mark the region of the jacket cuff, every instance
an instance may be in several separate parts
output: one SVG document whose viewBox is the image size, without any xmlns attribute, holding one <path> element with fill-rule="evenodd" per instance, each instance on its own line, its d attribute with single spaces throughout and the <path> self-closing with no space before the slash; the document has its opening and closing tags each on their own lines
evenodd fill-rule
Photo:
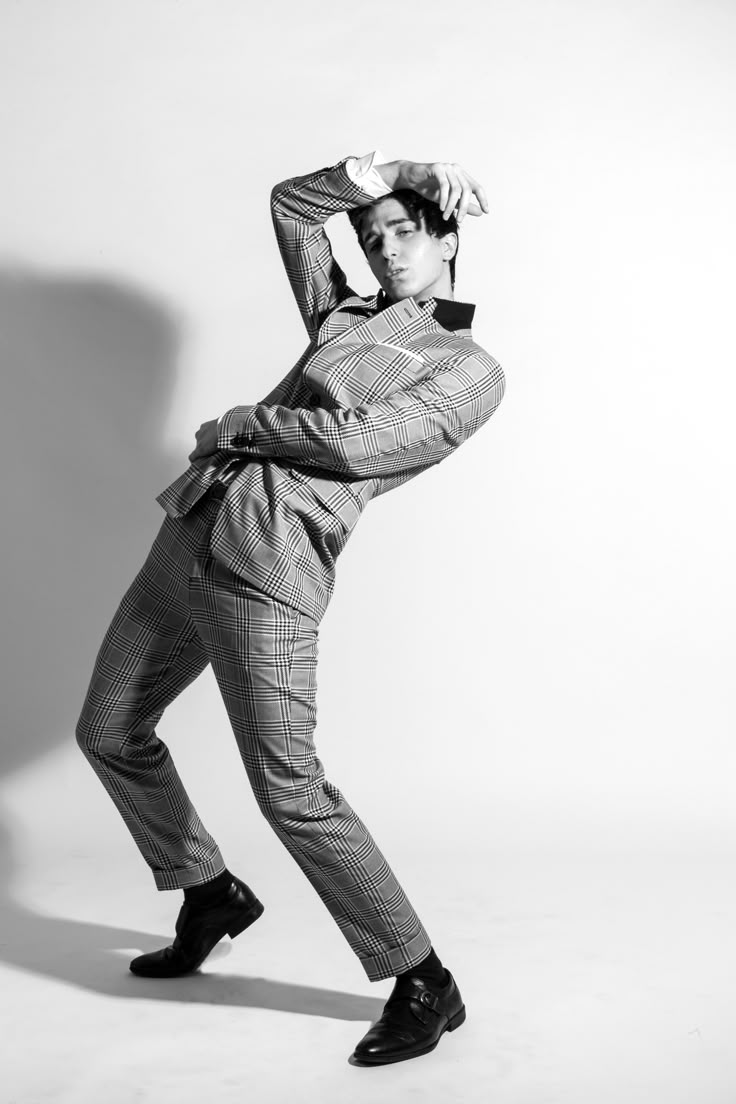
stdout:
<svg viewBox="0 0 736 1104">
<path fill-rule="evenodd" d="M 376 170 L 376 166 L 388 163 L 387 159 L 380 150 L 376 150 L 371 153 L 367 154 L 360 158 L 350 157 L 345 163 L 345 169 L 352 182 L 374 199 L 390 194 L 391 190 Z"/>
<path fill-rule="evenodd" d="M 247 416 L 255 407 L 251 405 L 233 408 L 221 416 L 218 422 L 217 450 L 232 451 L 245 451 L 252 443 L 252 437 L 248 434 Z"/>
</svg>

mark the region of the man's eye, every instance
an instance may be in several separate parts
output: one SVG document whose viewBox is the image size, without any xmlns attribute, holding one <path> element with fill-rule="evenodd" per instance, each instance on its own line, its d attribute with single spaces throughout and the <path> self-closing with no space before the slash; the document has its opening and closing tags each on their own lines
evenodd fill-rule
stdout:
<svg viewBox="0 0 736 1104">
<path fill-rule="evenodd" d="M 406 235 L 411 233 L 411 230 L 407 229 L 405 229 L 397 232 L 399 236 Z"/>
</svg>

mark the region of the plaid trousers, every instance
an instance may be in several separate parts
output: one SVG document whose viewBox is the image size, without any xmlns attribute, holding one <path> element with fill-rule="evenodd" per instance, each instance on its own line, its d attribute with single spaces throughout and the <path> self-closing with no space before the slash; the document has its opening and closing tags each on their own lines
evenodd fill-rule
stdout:
<svg viewBox="0 0 736 1104">
<path fill-rule="evenodd" d="M 386 979 L 419 963 L 430 952 L 430 938 L 373 838 L 337 788 L 326 779 L 314 745 L 318 624 L 311 617 L 260 591 L 213 558 L 208 540 L 223 494 L 219 485 L 182 518 L 166 518 L 143 566 L 123 598 L 101 645 L 77 728 L 77 741 L 121 814 L 161 890 L 202 884 L 226 868 L 219 848 L 202 823 L 183 786 L 168 749 L 154 731 L 167 705 L 211 663 L 253 792 L 262 813 L 315 888 L 372 981 Z"/>
</svg>

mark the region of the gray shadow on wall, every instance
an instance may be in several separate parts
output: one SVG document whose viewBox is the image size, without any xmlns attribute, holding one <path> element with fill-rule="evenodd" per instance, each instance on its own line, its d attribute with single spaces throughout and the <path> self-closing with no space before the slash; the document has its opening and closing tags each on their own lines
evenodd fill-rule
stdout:
<svg viewBox="0 0 736 1104">
<path fill-rule="evenodd" d="M 2 662 L 0 666 L 2 773 L 21 767 L 72 735 L 99 643 L 123 592 L 142 561 L 164 515 L 153 499 L 176 472 L 159 447 L 170 404 L 179 346 L 178 326 L 168 307 L 135 288 L 107 277 L 41 274 L 27 269 L 0 269 L 0 363 L 2 371 L 2 444 L 4 461 L 0 497 L 3 531 L 2 566 Z"/>
<path fill-rule="evenodd" d="M 106 276 L 43 273 L 23 268 L 0 267 L 0 371 L 2 379 L 0 513 L 2 519 L 0 700 L 2 704 L 0 742 L 2 775 L 13 773 L 65 742 L 70 742 L 102 636 L 127 584 L 142 562 L 164 515 L 153 499 L 174 473 L 159 444 L 170 404 L 179 348 L 178 324 L 167 307 L 136 288 Z M 63 923 L 35 914 L 11 899 L 6 888 L 12 883 L 14 863 L 10 827 L 0 823 L 0 927 L 8 941 L 1 957 L 14 964 L 22 948 L 22 932 L 35 932 L 36 943 L 63 952 Z M 95 930 L 100 943 L 105 944 L 105 929 Z M 19 963 L 31 969 L 32 953 Z M 45 972 L 43 958 L 35 966 L 40 974 Z M 40 820 L 49 813 L 38 807 Z"/>
<path fill-rule="evenodd" d="M 169 308 L 133 287 L 102 276 L 56 276 L 0 267 L 0 370 L 2 374 L 2 474 L 0 490 L 2 525 L 2 660 L 0 667 L 2 774 L 13 773 L 62 743 L 71 742 L 98 647 L 123 593 L 143 561 L 165 515 L 153 499 L 187 464 L 186 456 L 167 458 L 160 446 L 176 375 L 180 330 Z M 168 937 L 43 915 L 13 900 L 9 893 L 14 867 L 12 833 L 0 822 L 0 957 L 13 967 L 105 995 L 265 1008 L 352 1020 L 372 1020 L 380 1014 L 383 1002 L 369 997 L 216 972 L 179 980 L 180 984 L 140 984 L 116 950 L 122 945 L 150 951 Z"/>
</svg>

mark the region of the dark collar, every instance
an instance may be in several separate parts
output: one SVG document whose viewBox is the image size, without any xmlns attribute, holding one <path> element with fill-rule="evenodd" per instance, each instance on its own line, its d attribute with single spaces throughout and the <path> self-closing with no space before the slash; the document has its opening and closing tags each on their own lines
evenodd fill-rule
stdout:
<svg viewBox="0 0 736 1104">
<path fill-rule="evenodd" d="M 448 331 L 470 328 L 476 308 L 473 304 L 439 298 L 435 298 L 435 306 L 432 314 L 438 324 Z M 382 311 L 392 304 L 382 289 L 378 291 L 377 302 L 377 311 Z M 426 300 L 417 303 L 421 307 L 425 305 Z"/>
</svg>

